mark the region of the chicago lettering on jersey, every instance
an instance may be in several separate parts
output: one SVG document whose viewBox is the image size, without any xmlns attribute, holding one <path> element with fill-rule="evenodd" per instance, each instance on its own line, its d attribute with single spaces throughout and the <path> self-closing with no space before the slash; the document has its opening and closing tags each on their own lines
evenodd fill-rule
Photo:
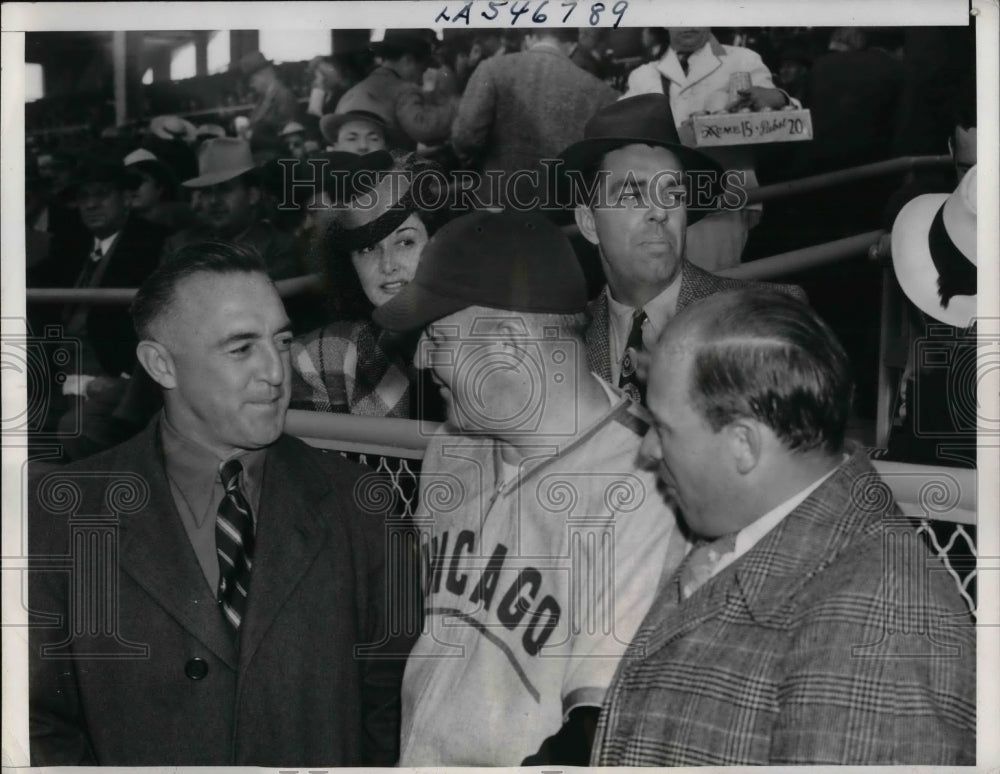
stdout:
<svg viewBox="0 0 1000 774">
<path fill-rule="evenodd" d="M 476 556 L 475 533 L 469 530 L 462 530 L 452 539 L 450 532 L 444 531 L 423 542 L 422 553 L 425 604 L 433 609 L 432 598 L 442 593 L 442 587 L 447 594 L 468 600 L 465 609 L 455 611 L 471 618 L 482 612 L 488 617 L 495 603 L 496 619 L 509 631 L 522 630 L 521 644 L 529 656 L 537 655 L 558 625 L 563 612 L 559 603 L 550 593 L 542 596 L 543 576 L 537 568 L 523 567 L 507 586 L 498 588 L 509 548 L 500 542 L 496 545 L 476 578 L 473 571 L 461 568 L 462 557 Z"/>
</svg>

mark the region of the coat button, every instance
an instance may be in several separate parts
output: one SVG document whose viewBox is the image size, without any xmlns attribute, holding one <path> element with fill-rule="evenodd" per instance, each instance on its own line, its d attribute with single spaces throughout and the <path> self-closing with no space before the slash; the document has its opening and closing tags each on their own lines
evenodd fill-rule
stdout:
<svg viewBox="0 0 1000 774">
<path fill-rule="evenodd" d="M 189 660 L 185 666 L 185 674 L 189 679 L 197 681 L 202 679 L 207 675 L 209 670 L 207 662 L 201 658 L 196 657 Z"/>
</svg>

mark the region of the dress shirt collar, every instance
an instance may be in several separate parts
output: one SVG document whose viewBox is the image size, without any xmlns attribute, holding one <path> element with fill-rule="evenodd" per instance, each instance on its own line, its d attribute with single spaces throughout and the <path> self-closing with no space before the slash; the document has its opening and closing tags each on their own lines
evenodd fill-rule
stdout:
<svg viewBox="0 0 1000 774">
<path fill-rule="evenodd" d="M 845 454 L 840 464 L 794 495 L 772 509 L 737 533 L 735 543 L 735 550 L 722 556 L 719 562 L 713 567 L 712 572 L 713 577 L 746 553 L 800 505 L 844 464 L 851 457 Z"/>
<path fill-rule="evenodd" d="M 650 351 L 666 325 L 675 315 L 683 271 L 679 271 L 674 281 L 643 307 L 647 315 L 647 322 L 643 327 L 643 343 L 645 351 Z M 610 320 L 611 360 L 614 383 L 617 383 L 621 360 L 632 324 L 632 320 L 635 309 L 614 299 L 608 286 L 605 290 L 607 296 Z"/>
<path fill-rule="evenodd" d="M 94 237 L 90 259 L 97 260 L 95 256 L 98 248 L 102 258 L 107 256 L 115 243 L 121 232 L 119 231 L 103 239 L 99 239 Z"/>
<path fill-rule="evenodd" d="M 529 51 L 543 51 L 557 54 L 562 56 L 566 56 L 564 49 L 560 46 L 558 44 L 543 40 L 530 46 Z"/>
<path fill-rule="evenodd" d="M 201 526 L 212 505 L 215 487 L 222 488 L 220 466 L 229 459 L 239 459 L 243 466 L 241 485 L 245 496 L 253 509 L 255 521 L 267 449 L 244 450 L 225 458 L 220 458 L 216 452 L 203 444 L 183 435 L 168 421 L 165 413 L 161 413 L 160 428 L 167 475 L 184 496 L 197 526 Z"/>
</svg>

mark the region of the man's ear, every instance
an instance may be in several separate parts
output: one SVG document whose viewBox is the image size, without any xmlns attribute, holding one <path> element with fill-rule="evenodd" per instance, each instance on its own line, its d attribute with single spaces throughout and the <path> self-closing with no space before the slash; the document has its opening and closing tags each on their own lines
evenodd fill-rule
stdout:
<svg viewBox="0 0 1000 774">
<path fill-rule="evenodd" d="M 176 367 L 171 354 L 161 343 L 149 340 L 141 340 L 137 346 L 137 359 L 152 379 L 164 389 L 173 389 L 177 386 Z"/>
<path fill-rule="evenodd" d="M 764 442 L 760 425 L 752 420 L 742 419 L 737 419 L 722 431 L 727 434 L 730 452 L 737 472 L 742 475 L 746 475 L 750 473 L 759 465 Z"/>
<path fill-rule="evenodd" d="M 261 188 L 257 185 L 252 185 L 247 188 L 249 201 L 252 206 L 257 206 L 261 199 Z"/>
<path fill-rule="evenodd" d="M 582 235 L 591 243 L 595 245 L 599 244 L 599 239 L 597 234 L 595 221 L 593 213 L 590 207 L 583 205 L 577 205 L 574 211 L 574 215 L 576 223 Z"/>
</svg>

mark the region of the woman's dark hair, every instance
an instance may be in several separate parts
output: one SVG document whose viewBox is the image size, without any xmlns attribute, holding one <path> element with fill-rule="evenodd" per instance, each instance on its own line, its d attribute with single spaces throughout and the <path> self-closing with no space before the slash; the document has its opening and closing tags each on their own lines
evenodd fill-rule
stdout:
<svg viewBox="0 0 1000 774">
<path fill-rule="evenodd" d="M 329 311 L 333 320 L 349 320 L 370 319 L 374 307 L 365 294 L 352 262 L 351 251 L 377 244 L 384 235 L 359 245 L 356 236 L 352 239 L 338 217 L 327 228 L 322 244 L 324 275 Z M 391 173 L 409 175 L 414 187 L 420 186 L 423 193 L 414 197 L 403 196 L 400 204 L 406 208 L 407 214 L 417 214 L 430 238 L 452 217 L 446 195 L 439 195 L 438 185 L 445 179 L 438 164 L 417 158 L 415 154 L 396 157 Z M 394 215 L 398 219 L 398 209 L 381 215 L 379 219 Z M 437 203 L 441 206 L 422 206 Z"/>
</svg>

